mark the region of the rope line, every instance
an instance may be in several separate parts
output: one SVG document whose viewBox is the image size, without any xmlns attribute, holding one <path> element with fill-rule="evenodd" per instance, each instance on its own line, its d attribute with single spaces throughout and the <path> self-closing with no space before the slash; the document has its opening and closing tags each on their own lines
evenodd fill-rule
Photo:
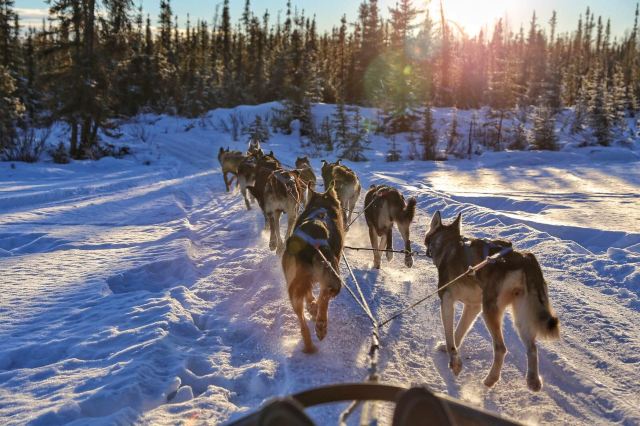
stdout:
<svg viewBox="0 0 640 426">
<path fill-rule="evenodd" d="M 378 327 L 378 323 L 373 314 L 368 304 L 356 279 L 352 269 L 346 257 L 343 252 L 342 258 L 349 271 L 351 277 L 355 284 L 356 288 L 363 303 L 366 308 L 366 313 L 369 318 L 374 326 L 374 327 Z"/>
<path fill-rule="evenodd" d="M 317 252 L 321 257 L 324 262 L 329 268 L 335 276 L 335 277 L 339 279 L 341 283 L 348 291 L 364 312 L 369 317 L 368 310 L 362 303 L 355 293 L 351 288 L 342 278 L 339 273 L 335 270 L 333 266 L 327 259 L 320 249 L 317 247 L 315 247 Z M 357 281 L 356 284 L 357 286 Z"/>
<path fill-rule="evenodd" d="M 360 247 L 344 246 L 345 250 L 346 249 L 357 251 L 369 251 L 386 252 L 402 254 L 409 254 L 413 256 L 420 256 L 424 254 L 417 251 L 398 250 L 388 249 L 377 249 L 365 247 Z"/>
<path fill-rule="evenodd" d="M 456 282 L 461 279 L 469 275 L 475 275 L 480 270 L 490 264 L 494 263 L 501 258 L 513 251 L 513 247 L 506 247 L 499 252 L 488 257 L 477 265 L 471 266 L 463 273 L 439 288 L 435 291 L 428 294 L 422 298 L 394 314 L 380 323 L 380 327 L 384 327 L 385 325 L 421 304 Z"/>
</svg>

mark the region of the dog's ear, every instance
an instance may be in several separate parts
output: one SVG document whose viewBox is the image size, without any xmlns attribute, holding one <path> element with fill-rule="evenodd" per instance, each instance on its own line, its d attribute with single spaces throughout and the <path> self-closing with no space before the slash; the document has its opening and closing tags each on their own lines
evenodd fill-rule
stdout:
<svg viewBox="0 0 640 426">
<path fill-rule="evenodd" d="M 327 164 L 327 161 L 323 159 L 322 161 L 321 159 L 321 162 L 323 166 Z"/>
<path fill-rule="evenodd" d="M 442 224 L 441 215 L 440 211 L 437 211 L 434 215 L 431 222 L 430 227 L 430 229 L 434 229 L 441 226 Z"/>
<path fill-rule="evenodd" d="M 221 154 L 225 152 L 224 148 L 222 147 L 220 147 L 219 153 Z"/>
<path fill-rule="evenodd" d="M 460 233 L 461 225 L 461 213 L 459 213 L 455 220 L 454 220 L 450 226 L 457 230 L 458 232 L 459 233 Z"/>
<path fill-rule="evenodd" d="M 295 175 L 297 177 L 299 177 L 301 173 L 300 170 L 296 169 L 292 170 L 291 173 Z"/>
<path fill-rule="evenodd" d="M 341 160 L 342 159 L 338 159 L 335 164 L 338 165 L 342 165 Z"/>
</svg>

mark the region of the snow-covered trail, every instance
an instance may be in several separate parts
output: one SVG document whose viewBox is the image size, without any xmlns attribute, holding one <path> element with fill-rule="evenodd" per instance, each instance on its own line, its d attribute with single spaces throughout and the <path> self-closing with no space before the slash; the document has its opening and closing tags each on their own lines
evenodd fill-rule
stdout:
<svg viewBox="0 0 640 426">
<path fill-rule="evenodd" d="M 153 126 L 166 129 L 156 144 L 161 160 L 147 167 L 135 159 L 77 163 L 66 166 L 19 164 L 15 171 L 0 163 L 0 264 L 2 297 L 0 301 L 0 417 L 5 424 L 142 424 L 219 423 L 259 406 L 265 399 L 324 384 L 360 380 L 365 378 L 370 329 L 366 317 L 345 290 L 330 305 L 329 333 L 314 356 L 303 355 L 297 323 L 286 296 L 279 259 L 269 251 L 258 206 L 247 212 L 238 193 L 226 193 L 215 156 L 218 146 L 232 144 L 222 134 L 213 139 L 209 129 L 182 130 L 175 119 L 164 118 Z M 552 225 L 545 223 L 545 206 L 566 204 L 573 215 L 579 208 L 594 216 L 603 207 L 585 207 L 578 200 L 588 191 L 580 185 L 568 191 L 562 203 L 544 195 L 555 176 L 535 173 L 541 161 L 559 170 L 567 157 L 544 156 L 509 172 L 512 177 L 531 169 L 528 179 L 539 186 L 534 197 L 502 175 L 500 161 L 520 163 L 497 155 L 486 164 L 459 162 L 444 164 L 370 162 L 353 165 L 367 188 L 370 183 L 392 183 L 418 199 L 418 215 L 411 232 L 415 247 L 421 246 L 428 218 L 439 208 L 447 219 L 462 211 L 464 218 L 463 231 L 469 235 L 512 239 L 518 248 L 535 252 L 550 283 L 551 298 L 562 321 L 562 340 L 540 343 L 540 365 L 545 387 L 538 395 L 527 391 L 524 379 L 527 358 L 508 316 L 504 327 L 509 350 L 501 381 L 489 391 L 481 383 L 491 363 L 491 342 L 481 319 L 475 324 L 462 349 L 464 368 L 458 380 L 448 371 L 446 355 L 434 350 L 442 334 L 437 300 L 432 300 L 383 329 L 380 371 L 383 381 L 405 385 L 426 383 L 433 389 L 527 422 L 548 424 L 603 423 L 638 424 L 640 412 L 633 399 L 640 391 L 640 263 L 638 227 L 633 228 L 638 202 L 630 195 L 640 180 L 636 162 L 605 161 L 606 172 L 592 185 L 596 194 L 588 200 L 602 199 L 607 207 L 626 199 L 616 212 L 618 226 L 596 226 L 592 217 L 576 224 L 571 215 L 559 217 Z M 436 287 L 435 267 L 423 257 L 409 270 L 398 257 L 374 272 L 370 252 L 349 252 L 349 258 L 376 316 L 383 318 Z M 278 157 L 291 164 L 298 153 L 295 137 L 276 135 L 269 144 Z M 348 234 L 347 244 L 367 247 L 369 238 L 362 218 Z M 310 412 L 321 424 L 334 420 L 343 406 L 317 408 Z M 475 175 L 500 175 L 502 179 L 475 185 L 482 190 L 461 194 Z M 571 173 L 598 175 L 583 158 Z M 504 203 L 494 205 L 487 195 L 503 192 Z M 618 247 L 603 250 L 606 237 Z M 619 185 L 624 174 L 627 187 Z"/>
</svg>

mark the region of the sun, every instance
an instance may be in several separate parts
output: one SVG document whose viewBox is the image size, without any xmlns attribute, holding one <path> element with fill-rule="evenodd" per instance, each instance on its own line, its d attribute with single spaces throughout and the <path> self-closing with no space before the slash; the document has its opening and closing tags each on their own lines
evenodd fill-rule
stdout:
<svg viewBox="0 0 640 426">
<path fill-rule="evenodd" d="M 493 26 L 500 18 L 504 18 L 514 13 L 521 7 L 523 2 L 520 0 L 443 0 L 442 3 L 444 10 L 445 17 L 447 21 L 459 30 L 470 36 L 478 34 L 481 29 L 487 29 L 491 31 Z M 429 7 L 433 17 L 437 22 L 440 18 L 440 1 L 434 0 L 429 2 Z"/>
</svg>

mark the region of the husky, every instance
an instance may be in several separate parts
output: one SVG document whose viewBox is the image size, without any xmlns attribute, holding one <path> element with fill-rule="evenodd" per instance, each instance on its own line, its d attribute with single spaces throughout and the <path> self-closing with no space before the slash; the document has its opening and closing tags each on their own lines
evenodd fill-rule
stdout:
<svg viewBox="0 0 640 426">
<path fill-rule="evenodd" d="M 283 212 L 287 214 L 288 224 L 285 238 L 289 238 L 301 207 L 303 204 L 305 191 L 306 187 L 300 178 L 300 173 L 298 170 L 288 171 L 281 169 L 277 169 L 270 174 L 266 183 L 263 196 L 260 205 L 269 221 L 270 235 L 269 249 L 275 250 L 278 255 L 282 254 L 284 250 L 284 244 L 280 235 L 280 217 Z"/>
<path fill-rule="evenodd" d="M 247 154 L 254 154 L 258 152 L 262 152 L 260 141 L 260 140 L 255 138 L 251 138 L 249 141 L 249 145 L 248 147 Z"/>
<path fill-rule="evenodd" d="M 312 190 L 316 190 L 316 184 L 317 180 L 309 159 L 306 155 L 305 157 L 297 157 L 295 164 L 296 169 L 300 170 L 300 177 L 307 187 Z"/>
<path fill-rule="evenodd" d="M 249 197 L 255 200 L 252 194 L 246 188 L 255 184 L 257 161 L 264 156 L 264 152 L 259 148 L 253 151 L 250 149 L 247 156 L 244 159 L 238 166 L 237 178 L 241 193 L 244 199 L 247 210 L 251 210 L 251 204 Z"/>
<path fill-rule="evenodd" d="M 321 171 L 325 189 L 329 188 L 333 183 L 343 210 L 343 221 L 347 224 L 351 222 L 351 217 L 357 201 L 360 195 L 361 187 L 358 177 L 353 171 L 346 166 L 342 165 L 340 160 L 334 163 L 330 163 L 322 159 L 322 167 Z"/>
<path fill-rule="evenodd" d="M 228 192 L 230 191 L 230 187 L 233 181 L 234 177 L 237 178 L 238 166 L 246 156 L 241 151 L 232 151 L 231 152 L 229 148 L 225 149 L 221 147 L 218 154 L 218 159 L 222 169 L 223 177 L 225 183 L 226 191 Z M 227 174 L 229 174 L 230 172 L 232 176 L 231 179 L 228 179 Z"/>
<path fill-rule="evenodd" d="M 261 208 L 265 219 L 265 230 L 269 230 L 269 220 L 263 205 L 265 205 L 264 196 L 267 181 L 272 172 L 278 169 L 282 169 L 281 164 L 275 157 L 272 150 L 269 153 L 257 159 L 255 171 L 255 177 L 253 185 L 247 186 L 246 188 L 257 201 Z"/>
<path fill-rule="evenodd" d="M 309 200 L 305 209 L 297 219 L 292 235 L 286 240 L 286 247 L 282 257 L 282 266 L 292 307 L 298 318 L 304 345 L 303 353 L 312 353 L 317 350 L 312 342 L 310 332 L 304 316 L 304 304 L 315 325 L 316 336 L 322 341 L 327 334 L 329 301 L 340 292 L 342 282 L 339 276 L 339 263 L 343 248 L 345 235 L 343 218 L 339 198 L 331 185 L 326 192 L 320 193 L 310 190 Z M 317 301 L 313 295 L 312 290 L 314 283 L 320 283 L 320 291 Z M 331 265 L 327 265 L 323 256 Z"/>
<path fill-rule="evenodd" d="M 413 266 L 413 257 L 411 253 L 410 226 L 415 215 L 416 205 L 416 199 L 412 197 L 406 202 L 402 194 L 395 188 L 384 185 L 372 185 L 365 196 L 364 204 L 367 208 L 364 212 L 369 231 L 371 245 L 374 250 L 374 268 L 380 270 L 381 254 L 380 250 L 387 249 L 392 251 L 393 245 L 392 234 L 393 224 L 395 223 L 404 241 L 405 249 L 405 264 L 408 268 Z M 393 252 L 389 251 L 385 255 L 390 262 L 393 258 Z"/>
<path fill-rule="evenodd" d="M 483 383 L 491 388 L 499 379 L 506 352 L 502 331 L 502 320 L 506 307 L 511 306 L 518 333 L 527 350 L 528 365 L 526 379 L 529 390 L 541 391 L 542 381 L 539 375 L 536 338 L 557 339 L 560 331 L 559 320 L 550 304 L 547 286 L 537 259 L 533 254 L 513 251 L 497 262 L 484 267 L 473 276 L 468 276 L 439 291 L 441 302 L 441 315 L 445 333 L 446 347 L 438 348 L 449 352 L 449 366 L 457 377 L 463 366 L 458 351 L 465 336 L 480 312 L 492 337 L 494 357 L 493 364 Z M 463 239 L 460 232 L 461 214 L 449 226 L 442 223 L 440 212 L 435 212 L 425 239 L 427 253 L 433 260 L 438 270 L 439 288 L 466 271 L 468 266 L 478 264 L 488 256 L 498 252 L 512 243 L 498 240 L 488 241 L 476 239 Z M 454 304 L 458 301 L 464 304 L 462 315 L 454 332 Z"/>
</svg>

